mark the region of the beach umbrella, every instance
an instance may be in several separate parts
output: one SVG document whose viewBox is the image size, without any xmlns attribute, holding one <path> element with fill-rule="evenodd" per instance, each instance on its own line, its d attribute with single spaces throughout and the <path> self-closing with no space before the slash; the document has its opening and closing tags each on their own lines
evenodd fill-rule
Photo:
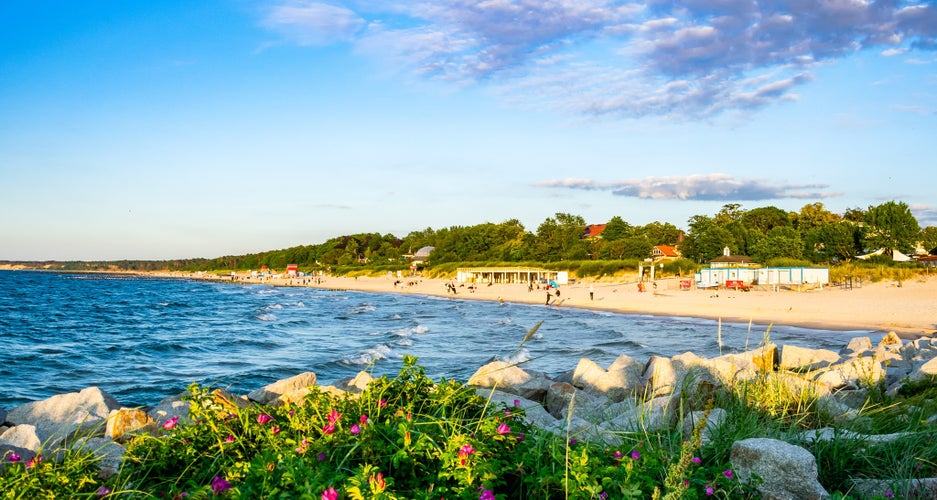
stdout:
<svg viewBox="0 0 937 500">
<path fill-rule="evenodd" d="M 554 288 L 558 288 L 559 286 L 555 280 L 550 280 L 549 282 L 550 286 Z"/>
</svg>

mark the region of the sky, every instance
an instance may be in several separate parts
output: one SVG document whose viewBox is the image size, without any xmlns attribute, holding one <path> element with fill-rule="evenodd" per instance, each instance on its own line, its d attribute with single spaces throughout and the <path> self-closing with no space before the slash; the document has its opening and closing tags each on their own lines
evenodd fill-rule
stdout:
<svg viewBox="0 0 937 500">
<path fill-rule="evenodd" d="M 817 201 L 835 213 L 897 201 L 907 203 L 922 227 L 937 225 L 937 0 L 677 0 L 642 2 L 590 0 L 412 0 L 332 1 L 163 0 L 159 2 L 4 0 L 0 12 L 0 260 L 160 260 L 235 255 L 320 243 L 337 236 L 367 232 L 405 236 L 412 231 L 518 220 L 531 232 L 556 212 L 582 216 L 589 223 L 604 223 L 615 215 L 636 226 L 659 220 L 684 229 L 693 215 L 715 215 L 724 204 L 739 203 L 745 209 L 772 206 L 792 211 Z"/>
</svg>

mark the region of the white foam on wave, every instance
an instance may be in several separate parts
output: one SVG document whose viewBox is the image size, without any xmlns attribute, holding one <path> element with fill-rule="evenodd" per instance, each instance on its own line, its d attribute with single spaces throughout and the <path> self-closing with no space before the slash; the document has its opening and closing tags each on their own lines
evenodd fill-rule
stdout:
<svg viewBox="0 0 937 500">
<path fill-rule="evenodd" d="M 267 321 L 270 322 L 275 321 L 278 319 L 276 315 L 270 314 L 261 314 L 256 316 L 256 319 L 263 321 Z"/>
<path fill-rule="evenodd" d="M 510 356 L 504 357 L 497 357 L 502 361 L 506 362 L 510 364 L 518 364 L 527 361 L 531 360 L 531 354 L 526 348 L 522 348 Z"/>
<path fill-rule="evenodd" d="M 284 307 L 280 304 L 274 304 L 272 305 L 265 306 L 261 309 L 268 310 L 280 310 Z"/>
<path fill-rule="evenodd" d="M 426 333 L 430 330 L 427 326 L 423 325 L 417 325 L 416 327 L 412 328 L 413 333 L 420 334 Z"/>
<path fill-rule="evenodd" d="M 356 355 L 344 358 L 343 362 L 353 365 L 368 365 L 376 361 L 383 359 L 387 359 L 393 352 L 392 348 L 385 344 L 378 344 L 373 347 L 365 350 Z"/>
<path fill-rule="evenodd" d="M 397 341 L 395 345 L 402 347 L 409 347 L 413 345 L 413 341 L 408 337 L 404 337 Z"/>
</svg>

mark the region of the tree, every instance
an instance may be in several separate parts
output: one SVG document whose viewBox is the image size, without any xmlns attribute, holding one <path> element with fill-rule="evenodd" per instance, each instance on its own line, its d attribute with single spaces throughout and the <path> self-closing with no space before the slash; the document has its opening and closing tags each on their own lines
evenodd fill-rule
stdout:
<svg viewBox="0 0 937 500">
<path fill-rule="evenodd" d="M 883 248 L 890 252 L 896 249 L 903 253 L 908 254 L 912 253 L 921 234 L 920 226 L 906 203 L 890 201 L 877 206 L 871 207 L 866 211 L 864 222 L 866 231 L 865 238 L 866 249 L 872 251 Z"/>
<path fill-rule="evenodd" d="M 602 233 L 602 239 L 609 241 L 616 241 L 631 236 L 633 232 L 633 229 L 631 225 L 618 216 L 613 216 L 608 222 Z"/>
<path fill-rule="evenodd" d="M 779 226 L 787 226 L 791 225 L 790 218 L 788 212 L 776 207 L 771 206 L 752 209 L 744 214 L 741 219 L 744 226 L 752 230 L 755 230 L 762 234 L 766 234 L 773 228 Z"/>
<path fill-rule="evenodd" d="M 857 252 L 856 245 L 856 236 L 858 228 L 855 224 L 845 221 L 822 224 L 811 230 L 804 236 L 805 248 L 805 257 L 814 262 L 832 262 L 842 260 L 848 260 L 854 258 Z"/>
<path fill-rule="evenodd" d="M 929 226 L 924 228 L 921 234 L 921 243 L 925 251 L 930 252 L 937 249 L 937 226 Z"/>
<path fill-rule="evenodd" d="M 792 227 L 786 226 L 778 226 L 771 229 L 764 237 L 759 239 L 753 246 L 751 254 L 753 260 L 764 263 L 773 258 L 782 258 L 801 259 L 803 255 L 804 244 L 799 232 Z"/>
<path fill-rule="evenodd" d="M 795 225 L 800 232 L 804 235 L 810 231 L 825 224 L 839 221 L 841 219 L 838 215 L 828 211 L 820 201 L 815 203 L 807 204 L 802 207 L 799 213 L 793 215 Z"/>
<path fill-rule="evenodd" d="M 556 213 L 554 218 L 548 218 L 537 228 L 537 258 L 544 261 L 556 260 L 566 258 L 570 255 L 583 255 L 588 256 L 588 250 L 582 238 L 585 221 L 582 217 L 565 213 Z"/>
<path fill-rule="evenodd" d="M 668 223 L 652 222 L 642 227 L 638 227 L 634 229 L 634 236 L 642 235 L 647 239 L 652 246 L 657 245 L 674 245 L 679 241 L 681 230 L 672 224 Z"/>
</svg>

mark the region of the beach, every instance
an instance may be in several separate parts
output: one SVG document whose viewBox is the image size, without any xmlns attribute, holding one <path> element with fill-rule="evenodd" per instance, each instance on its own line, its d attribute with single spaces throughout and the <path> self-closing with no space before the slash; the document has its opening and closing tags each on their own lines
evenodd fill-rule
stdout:
<svg viewBox="0 0 937 500">
<path fill-rule="evenodd" d="M 865 282 L 850 289 L 828 286 L 808 291 L 756 289 L 744 291 L 721 288 L 716 292 L 710 289 L 681 290 L 677 278 L 657 280 L 657 287 L 648 285 L 645 292 L 640 292 L 635 282 L 581 281 L 560 287 L 560 297 L 551 299 L 552 305 L 546 306 L 547 290 L 541 289 L 529 290 L 524 284 L 480 284 L 473 292 L 468 284 L 459 284 L 452 280 L 415 277 L 349 277 L 325 276 L 320 283 L 302 285 L 303 278 L 268 279 L 263 283 L 284 286 L 307 286 L 330 289 L 446 296 L 457 299 L 542 304 L 546 307 L 577 307 L 621 313 L 695 317 L 761 325 L 779 325 L 830 330 L 866 330 L 886 332 L 893 331 L 903 338 L 916 338 L 937 333 L 937 276 L 921 276 L 899 283 L 893 281 Z M 447 283 L 455 283 L 456 295 L 449 290 Z M 591 285 L 594 290 L 594 298 L 590 300 L 589 291 Z M 254 278 L 245 283 L 259 282 Z"/>
</svg>

